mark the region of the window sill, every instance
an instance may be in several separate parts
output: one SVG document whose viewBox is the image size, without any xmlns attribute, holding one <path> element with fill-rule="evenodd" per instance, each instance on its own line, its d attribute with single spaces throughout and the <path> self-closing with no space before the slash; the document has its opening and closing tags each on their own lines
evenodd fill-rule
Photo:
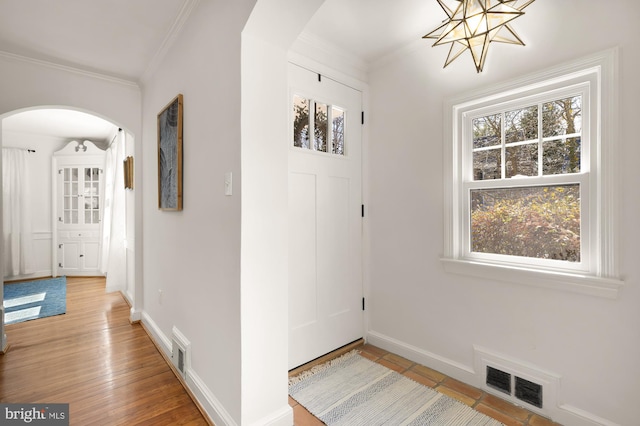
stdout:
<svg viewBox="0 0 640 426">
<path fill-rule="evenodd" d="M 616 299 L 620 289 L 624 286 L 624 282 L 620 279 L 570 273 L 563 273 L 502 265 L 473 261 L 448 258 L 440 258 L 446 272 L 479 278 L 490 279 L 544 288 L 555 289 L 610 299 Z"/>
</svg>

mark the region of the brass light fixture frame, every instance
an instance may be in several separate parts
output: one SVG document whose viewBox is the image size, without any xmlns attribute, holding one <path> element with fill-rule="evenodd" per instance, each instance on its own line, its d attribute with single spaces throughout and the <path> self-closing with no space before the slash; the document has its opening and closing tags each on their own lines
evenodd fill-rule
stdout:
<svg viewBox="0 0 640 426">
<path fill-rule="evenodd" d="M 459 4 L 452 9 L 442 0 L 436 0 L 448 16 L 443 24 L 422 38 L 436 39 L 434 46 L 451 44 L 444 68 L 461 55 L 464 51 L 469 50 L 472 56 L 477 72 L 481 72 L 484 66 L 490 42 L 497 42 L 524 46 L 524 43 L 509 23 L 524 14 L 523 10 L 536 0 L 526 0 L 521 6 L 516 6 L 517 0 L 454 0 Z"/>
</svg>

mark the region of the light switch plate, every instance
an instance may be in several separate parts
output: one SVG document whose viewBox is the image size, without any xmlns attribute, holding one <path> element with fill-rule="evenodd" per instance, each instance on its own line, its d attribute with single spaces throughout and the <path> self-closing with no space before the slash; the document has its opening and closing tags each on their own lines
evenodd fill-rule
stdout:
<svg viewBox="0 0 640 426">
<path fill-rule="evenodd" d="M 225 195 L 229 196 L 232 195 L 232 172 L 229 172 L 225 173 Z"/>
</svg>

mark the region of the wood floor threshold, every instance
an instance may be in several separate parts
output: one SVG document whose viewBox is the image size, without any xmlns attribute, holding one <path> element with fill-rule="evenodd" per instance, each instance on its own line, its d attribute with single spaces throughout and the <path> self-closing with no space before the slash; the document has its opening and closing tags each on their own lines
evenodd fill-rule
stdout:
<svg viewBox="0 0 640 426">
<path fill-rule="evenodd" d="M 365 342 L 363 338 L 357 340 L 309 362 L 293 369 L 289 371 L 289 378 L 293 377 L 316 366 L 336 358 L 353 350 L 363 346 Z"/>
<path fill-rule="evenodd" d="M 202 415 L 206 422 L 211 426 L 215 426 L 214 423 L 190 389 L 181 374 L 177 370 L 171 361 L 168 357 L 164 352 L 162 348 L 150 332 L 142 321 L 137 321 L 141 326 L 162 357 L 178 380 L 186 392 Z"/>
</svg>

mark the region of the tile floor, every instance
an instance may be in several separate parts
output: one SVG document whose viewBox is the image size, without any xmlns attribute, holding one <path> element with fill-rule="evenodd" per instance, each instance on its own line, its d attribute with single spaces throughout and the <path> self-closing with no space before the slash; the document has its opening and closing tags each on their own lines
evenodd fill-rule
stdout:
<svg viewBox="0 0 640 426">
<path fill-rule="evenodd" d="M 436 371 L 369 344 L 358 347 L 362 356 L 366 357 L 406 376 L 413 380 L 460 401 L 489 416 L 494 418 L 508 426 L 560 426 L 550 420 L 532 412 L 514 405 L 474 387 L 465 384 Z M 289 397 L 289 402 L 294 412 L 294 426 L 318 426 L 325 424 L 308 412 L 305 408 Z"/>
</svg>

